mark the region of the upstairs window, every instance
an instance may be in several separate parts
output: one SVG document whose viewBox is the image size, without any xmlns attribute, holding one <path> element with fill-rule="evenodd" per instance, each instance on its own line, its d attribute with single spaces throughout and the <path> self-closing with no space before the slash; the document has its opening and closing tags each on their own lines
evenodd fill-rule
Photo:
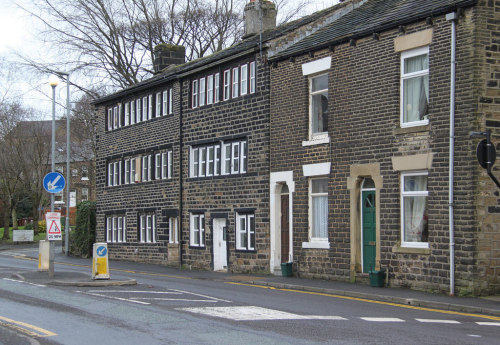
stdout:
<svg viewBox="0 0 500 345">
<path fill-rule="evenodd" d="M 218 73 L 216 73 L 214 77 L 214 103 L 218 103 L 220 99 L 220 84 L 219 86 L 220 80 L 220 74 Z"/>
<path fill-rule="evenodd" d="M 136 103 L 135 101 L 131 101 L 130 104 L 130 124 L 135 124 L 136 122 Z"/>
<path fill-rule="evenodd" d="M 208 105 L 213 104 L 214 97 L 213 88 L 214 87 L 213 80 L 213 75 L 209 75 L 207 78 L 207 103 Z"/>
<path fill-rule="evenodd" d="M 148 112 L 147 119 L 149 120 L 153 118 L 153 99 L 152 101 L 153 96 L 151 95 L 149 95 L 148 98 Z"/>
<path fill-rule="evenodd" d="M 166 91 L 163 91 L 163 110 L 162 115 L 167 115 L 168 113 L 168 90 L 164 90 Z"/>
<path fill-rule="evenodd" d="M 168 114 L 172 114 L 173 112 L 173 90 L 174 89 L 170 88 L 168 94 Z"/>
<path fill-rule="evenodd" d="M 124 126 L 128 126 L 130 123 L 130 111 L 129 113 L 130 104 L 128 101 L 126 104 L 125 102 L 124 109 Z"/>
<path fill-rule="evenodd" d="M 199 106 L 203 106 L 205 105 L 206 97 L 206 80 L 205 78 L 201 78 L 199 81 Z"/>
<path fill-rule="evenodd" d="M 235 67 L 237 68 L 233 68 L 232 73 L 232 98 L 235 98 L 239 96 L 239 68 Z"/>
<path fill-rule="evenodd" d="M 161 92 L 157 92 L 156 95 L 156 104 L 155 117 L 160 117 L 162 115 L 161 110 L 162 99 L 161 98 Z"/>
<path fill-rule="evenodd" d="M 225 101 L 229 99 L 230 97 L 230 82 L 231 84 L 230 75 L 230 70 L 226 70 L 225 72 L 224 70 L 224 76 L 223 95 L 223 100 Z"/>
<path fill-rule="evenodd" d="M 328 74 L 324 74 L 317 76 L 309 77 L 310 87 L 310 139 L 316 139 L 328 136 Z"/>
<path fill-rule="evenodd" d="M 250 65 L 250 93 L 255 93 L 256 89 L 256 64 L 255 62 L 251 62 Z"/>
<path fill-rule="evenodd" d="M 407 127 L 428 124 L 429 87 L 429 47 L 424 47 L 404 52 L 401 55 L 401 127 Z"/>
<path fill-rule="evenodd" d="M 241 76 L 240 91 L 240 95 L 246 95 L 248 92 L 248 66 L 249 65 L 245 64 L 241 66 Z"/>
<path fill-rule="evenodd" d="M 198 80 L 193 80 L 192 85 L 192 108 L 194 108 L 198 107 Z"/>
<path fill-rule="evenodd" d="M 108 131 L 111 131 L 113 128 L 113 109 L 111 108 L 108 109 L 107 127 Z"/>
<path fill-rule="evenodd" d="M 136 122 L 138 123 L 142 121 L 141 104 L 141 100 L 140 98 L 136 100 L 136 117 L 137 121 Z"/>
</svg>

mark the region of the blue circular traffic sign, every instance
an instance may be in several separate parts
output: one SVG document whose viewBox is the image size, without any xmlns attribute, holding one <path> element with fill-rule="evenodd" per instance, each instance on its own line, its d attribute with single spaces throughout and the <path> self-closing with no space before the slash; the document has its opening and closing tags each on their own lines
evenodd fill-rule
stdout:
<svg viewBox="0 0 500 345">
<path fill-rule="evenodd" d="M 107 249 L 106 246 L 99 246 L 96 250 L 97 256 L 101 257 L 105 257 L 107 253 Z"/>
<path fill-rule="evenodd" d="M 44 176 L 43 185 L 45 190 L 50 193 L 57 193 L 63 190 L 65 186 L 65 181 L 64 177 L 61 173 L 57 172 L 51 172 Z"/>
</svg>

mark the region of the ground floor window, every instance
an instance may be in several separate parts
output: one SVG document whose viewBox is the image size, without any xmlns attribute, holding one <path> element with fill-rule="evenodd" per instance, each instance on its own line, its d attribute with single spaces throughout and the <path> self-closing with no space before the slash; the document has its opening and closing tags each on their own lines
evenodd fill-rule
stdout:
<svg viewBox="0 0 500 345">
<path fill-rule="evenodd" d="M 428 248 L 428 233 L 427 200 L 428 196 L 427 185 L 428 172 L 413 172 L 411 173 L 405 173 L 401 175 L 401 214 L 402 246 Z"/>
<path fill-rule="evenodd" d="M 147 243 L 156 243 L 156 218 L 154 214 L 141 214 L 139 219 L 140 223 L 140 242 Z"/>
<path fill-rule="evenodd" d="M 111 215 L 106 217 L 106 241 L 109 243 L 121 243 L 126 242 L 126 217 L 123 215 Z"/>
<path fill-rule="evenodd" d="M 249 214 L 242 213 L 244 214 L 236 213 L 236 250 L 255 250 L 255 216 L 253 213 Z"/>
<path fill-rule="evenodd" d="M 191 213 L 190 218 L 190 246 L 197 247 L 205 247 L 205 218 L 204 214 L 196 213 Z"/>
<path fill-rule="evenodd" d="M 309 193 L 310 221 L 309 219 L 310 227 L 310 241 L 328 241 L 328 178 L 315 178 L 310 180 Z"/>
</svg>

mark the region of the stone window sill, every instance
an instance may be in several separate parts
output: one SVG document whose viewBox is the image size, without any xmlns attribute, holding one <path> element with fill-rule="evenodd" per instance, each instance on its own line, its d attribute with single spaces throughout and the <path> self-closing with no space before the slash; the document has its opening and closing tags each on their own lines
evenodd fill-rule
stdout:
<svg viewBox="0 0 500 345">
<path fill-rule="evenodd" d="M 430 125 L 428 124 L 426 125 L 417 126 L 409 127 L 399 127 L 394 129 L 393 132 L 394 135 L 409 134 L 414 133 L 425 132 L 429 132 L 430 128 Z"/>
<path fill-rule="evenodd" d="M 430 248 L 424 248 L 406 247 L 402 247 L 400 243 L 397 243 L 394 247 L 393 245 L 392 252 L 394 253 L 413 254 L 430 255 Z"/>
<path fill-rule="evenodd" d="M 330 245 L 329 242 L 325 241 L 314 241 L 310 242 L 302 242 L 302 248 L 307 249 L 330 249 Z"/>
<path fill-rule="evenodd" d="M 307 141 L 303 141 L 302 144 L 303 147 L 308 146 L 310 146 L 322 144 L 326 144 L 330 143 L 330 138 L 328 137 L 324 137 L 322 138 L 314 139 Z"/>
</svg>

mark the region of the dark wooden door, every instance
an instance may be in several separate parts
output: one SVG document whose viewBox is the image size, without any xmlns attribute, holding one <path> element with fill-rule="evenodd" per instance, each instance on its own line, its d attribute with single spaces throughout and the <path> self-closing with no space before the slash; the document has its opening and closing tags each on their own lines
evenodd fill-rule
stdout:
<svg viewBox="0 0 500 345">
<path fill-rule="evenodd" d="M 289 239 L 289 203 L 288 196 L 288 194 L 281 195 L 281 263 L 288 262 L 289 260 L 289 244 L 290 246 Z"/>
</svg>

